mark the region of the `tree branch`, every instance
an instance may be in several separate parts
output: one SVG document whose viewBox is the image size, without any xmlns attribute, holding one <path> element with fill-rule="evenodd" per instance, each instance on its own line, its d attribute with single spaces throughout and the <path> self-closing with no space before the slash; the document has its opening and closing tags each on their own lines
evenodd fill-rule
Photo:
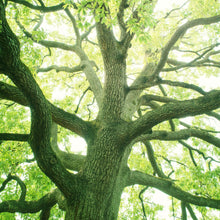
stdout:
<svg viewBox="0 0 220 220">
<path fill-rule="evenodd" d="M 1 22 L 0 41 L 0 47 L 4 49 L 0 51 L 0 71 L 8 76 L 18 88 L 24 95 L 27 99 L 31 110 L 31 127 L 29 143 L 31 147 L 40 169 L 61 189 L 64 195 L 68 198 L 74 193 L 74 189 L 66 182 L 66 179 L 75 182 L 76 178 L 73 174 L 69 173 L 64 167 L 53 151 L 51 147 L 50 138 L 50 132 L 52 120 L 51 115 L 51 109 L 40 88 L 33 77 L 31 73 L 29 68 L 20 60 L 20 45 L 18 40 L 16 36 L 12 31 L 7 22 L 5 15 L 5 10 L 4 6 L 3 1 L 0 1 L 0 18 Z M 39 122 L 39 118 L 41 119 Z"/>
<path fill-rule="evenodd" d="M 201 88 L 200 87 L 193 84 L 191 84 L 183 82 L 167 80 L 160 80 L 156 82 L 148 82 L 141 85 L 140 84 L 138 85 L 133 85 L 129 87 L 129 90 L 142 90 L 146 88 L 153 87 L 153 86 L 163 84 L 172 86 L 176 87 L 180 87 L 190 89 L 196 91 L 201 94 L 204 95 L 207 93 Z"/>
<path fill-rule="evenodd" d="M 41 210 L 45 209 L 45 207 L 51 207 L 55 205 L 57 203 L 60 196 L 60 191 L 57 189 L 55 189 L 55 190 L 49 193 L 40 199 L 35 201 L 18 201 L 12 200 L 4 201 L 1 203 L 0 204 L 0 212 L 8 212 L 13 213 L 17 212 L 24 213 L 35 213 L 40 211 Z"/>
<path fill-rule="evenodd" d="M 200 156 L 201 154 L 204 160 L 211 159 L 211 161 L 216 161 L 214 162 L 220 163 L 220 161 L 218 161 L 213 158 L 209 156 L 205 156 L 205 154 L 201 151 L 197 149 L 192 147 L 188 144 L 185 142 L 181 140 L 179 141 L 178 142 L 189 150 L 189 153 L 191 158 L 194 165 L 197 166 L 197 164 L 195 160 L 193 155 L 193 151 L 197 152 Z"/>
<path fill-rule="evenodd" d="M 72 23 L 73 27 L 76 37 L 76 44 L 79 46 L 81 46 L 81 38 L 79 30 L 77 26 L 76 21 L 74 17 L 71 13 L 69 9 L 67 8 L 64 9 L 66 13 L 70 19 Z"/>
<path fill-rule="evenodd" d="M 29 139 L 30 135 L 28 134 L 17 134 L 13 133 L 15 134 L 9 133 L 0 133 L 0 141 L 18 141 L 27 142 Z"/>
<path fill-rule="evenodd" d="M 1 187 L 0 188 L 0 192 L 2 192 L 5 188 L 8 182 L 12 180 L 15 180 L 19 185 L 21 189 L 21 194 L 19 200 L 20 201 L 24 201 L 26 196 L 26 186 L 22 180 L 17 176 L 9 174 L 4 182 L 3 182 Z"/>
<path fill-rule="evenodd" d="M 19 4 L 21 4 L 27 7 L 35 10 L 42 11 L 46 13 L 47 12 L 53 12 L 63 10 L 63 8 L 65 5 L 65 3 L 61 3 L 57 5 L 48 7 L 43 6 L 45 5 L 37 6 L 39 5 L 34 5 L 28 2 L 29 1 L 21 0 L 8 0 L 9 2 L 13 2 Z"/>
<path fill-rule="evenodd" d="M 220 91 L 218 90 L 213 90 L 213 91 L 206 93 L 206 95 L 205 96 L 194 99 L 183 101 L 179 101 L 172 103 L 172 102 L 161 106 L 151 111 L 146 113 L 146 114 L 135 121 L 131 122 L 129 128 L 127 132 L 129 137 L 133 138 L 140 135 L 154 126 L 164 121 L 169 120 L 175 118 L 180 118 L 202 114 L 209 112 L 220 107 Z"/>
<path fill-rule="evenodd" d="M 167 59 L 167 63 L 173 65 L 174 65 L 174 67 L 168 68 L 164 68 L 162 71 L 166 72 L 171 71 L 175 71 L 182 68 L 189 67 L 194 67 L 211 66 L 220 68 L 220 62 L 214 61 L 208 58 L 211 57 L 209 56 L 215 55 L 220 53 L 220 50 L 216 51 L 210 51 L 214 48 L 220 45 L 219 44 L 219 43 L 216 44 L 212 45 L 200 55 L 191 61 L 190 62 L 186 62 L 178 61 L 171 59 Z M 206 55 L 206 56 L 203 55 L 207 54 Z M 202 58 L 204 59 L 201 59 Z"/>
<path fill-rule="evenodd" d="M 152 176 L 138 171 L 131 171 L 130 173 L 130 177 L 127 183 L 128 187 L 130 185 L 138 184 L 153 187 L 171 196 L 184 202 L 200 206 L 206 206 L 212 208 L 220 209 L 220 200 L 206 198 L 204 197 L 196 196 L 184 191 L 180 188 L 177 186 L 171 181 L 170 180 Z"/>
<path fill-rule="evenodd" d="M 85 122 L 74 114 L 69 113 L 55 106 L 49 102 L 48 101 L 48 105 L 50 106 L 53 121 L 60 125 L 61 126 L 68 129 L 85 138 L 87 138 L 92 130 L 90 123 Z M 6 84 L 7 83 L 0 82 L 0 98 L 10 100 L 25 106 L 29 106 L 29 103 L 27 99 L 17 87 Z"/>
<path fill-rule="evenodd" d="M 121 33 L 120 40 L 123 40 L 126 34 L 127 29 L 126 26 L 125 22 L 124 21 L 124 11 L 129 5 L 128 6 L 128 1 L 126 0 L 121 0 L 121 2 L 119 6 L 119 10 L 117 14 L 117 18 Z"/>
<path fill-rule="evenodd" d="M 182 215 L 181 220 L 187 220 L 187 216 L 186 207 L 186 203 L 182 201 L 181 202 L 181 207 Z"/>
<path fill-rule="evenodd" d="M 149 102 L 153 100 L 154 101 L 165 103 L 174 102 L 178 101 L 178 100 L 163 96 L 152 95 L 150 94 L 146 94 L 142 96 L 141 95 L 141 100 L 144 100 L 145 102 Z"/>
<path fill-rule="evenodd" d="M 154 76 L 158 76 L 158 75 L 164 66 L 167 60 L 168 56 L 169 53 L 171 49 L 175 44 L 178 40 L 178 39 L 184 35 L 187 30 L 193 27 L 200 25 L 208 25 L 214 23 L 216 23 L 220 21 L 220 15 L 219 15 L 211 17 L 195 19 L 186 23 L 178 28 L 171 38 L 165 46 L 162 51 L 161 56 L 156 68 L 155 69 L 153 74 Z"/>
<path fill-rule="evenodd" d="M 175 141 L 183 139 L 186 140 L 191 137 L 196 137 L 201 139 L 207 142 L 212 144 L 217 147 L 220 148 L 220 139 L 208 133 L 208 132 L 197 129 L 190 128 L 188 129 L 183 129 L 179 131 L 168 132 L 166 131 L 153 131 L 153 133 L 151 134 L 145 134 L 135 139 L 135 143 L 136 142 L 147 140 L 155 140 L 172 141 L 176 140 Z"/>
<path fill-rule="evenodd" d="M 154 151 L 152 146 L 150 142 L 148 141 L 143 141 L 144 145 L 145 144 L 147 151 L 148 158 L 155 173 L 156 174 L 160 177 L 164 178 L 168 178 L 167 177 L 163 172 L 162 169 L 160 169 L 157 163 L 154 155 Z"/>
<path fill-rule="evenodd" d="M 195 214 L 192 208 L 189 204 L 186 204 L 186 208 L 187 208 L 193 220 L 198 220 L 198 219 Z"/>
<path fill-rule="evenodd" d="M 79 57 L 81 61 L 81 63 L 79 67 L 85 74 L 90 84 L 90 86 L 93 92 L 99 106 L 101 105 L 102 95 L 102 85 L 93 68 L 95 66 L 97 70 L 98 68 L 94 61 L 90 61 L 88 57 L 84 51 L 81 47 L 81 43 L 80 43 L 82 39 L 78 40 L 78 41 L 75 45 L 71 45 L 59 42 L 54 41 L 40 40 L 36 40 L 32 34 L 28 32 L 18 19 L 16 19 L 16 21 L 18 25 L 25 35 L 32 40 L 37 43 L 48 48 L 55 48 L 62 49 L 68 51 L 70 51 L 76 53 Z M 69 12 L 68 14 L 72 20 L 74 19 L 68 10 L 67 11 Z M 75 31 L 79 30 L 78 29 L 75 24 L 74 26 L 76 30 Z M 80 36 L 77 37 L 80 38 Z"/>
<path fill-rule="evenodd" d="M 77 65 L 77 66 L 71 68 L 66 66 L 62 66 L 53 65 L 43 68 L 39 68 L 38 67 L 37 72 L 48 72 L 52 70 L 56 70 L 54 71 L 59 72 L 61 71 L 71 73 L 78 72 L 82 71 L 82 69 L 81 65 Z"/>
</svg>

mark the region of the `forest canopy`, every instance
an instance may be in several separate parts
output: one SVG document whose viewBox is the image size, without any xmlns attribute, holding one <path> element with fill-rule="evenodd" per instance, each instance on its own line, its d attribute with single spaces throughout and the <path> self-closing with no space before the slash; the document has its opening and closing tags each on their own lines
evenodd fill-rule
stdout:
<svg viewBox="0 0 220 220">
<path fill-rule="evenodd" d="M 63 0 L 0 0 L 0 219 L 80 219 L 104 220 L 143 219 L 194 219 L 219 220 L 220 198 L 220 88 L 219 84 L 220 70 L 220 2 L 216 0 L 165 1 L 161 0 Z"/>
</svg>

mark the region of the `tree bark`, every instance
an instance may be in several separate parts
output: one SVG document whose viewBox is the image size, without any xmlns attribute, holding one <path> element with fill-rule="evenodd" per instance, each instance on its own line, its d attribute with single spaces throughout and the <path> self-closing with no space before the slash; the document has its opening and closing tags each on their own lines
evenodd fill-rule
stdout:
<svg viewBox="0 0 220 220">
<path fill-rule="evenodd" d="M 75 188 L 78 193 L 77 198 L 69 199 L 68 198 L 67 207 L 66 219 L 99 219 L 108 220 L 117 219 L 121 195 L 125 185 L 122 181 L 127 170 L 123 168 L 122 164 L 125 164 L 123 159 L 125 144 L 120 141 L 116 127 L 99 128 L 97 137 L 94 141 L 94 145 L 88 146 L 88 154 L 83 169 L 79 173 L 79 178 L 83 181 Z"/>
</svg>

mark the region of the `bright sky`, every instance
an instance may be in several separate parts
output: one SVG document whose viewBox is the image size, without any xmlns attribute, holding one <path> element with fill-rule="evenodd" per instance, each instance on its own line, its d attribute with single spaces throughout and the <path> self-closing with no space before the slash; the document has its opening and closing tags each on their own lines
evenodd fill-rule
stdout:
<svg viewBox="0 0 220 220">
<path fill-rule="evenodd" d="M 175 2 L 176 6 L 177 4 L 180 5 L 184 4 L 186 1 L 187 0 L 177 0 L 179 1 L 175 0 L 158 0 L 158 2 L 155 9 L 158 10 L 169 10 L 170 8 L 170 11 L 173 7 L 172 6 Z"/>
</svg>

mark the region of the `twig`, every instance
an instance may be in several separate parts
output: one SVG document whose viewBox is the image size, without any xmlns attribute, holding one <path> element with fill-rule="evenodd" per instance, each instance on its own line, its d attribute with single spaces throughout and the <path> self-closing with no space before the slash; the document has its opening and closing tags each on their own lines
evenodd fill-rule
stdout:
<svg viewBox="0 0 220 220">
<path fill-rule="evenodd" d="M 140 191 L 139 196 L 139 198 L 141 202 L 143 213 L 144 219 L 148 220 L 147 219 L 147 218 L 145 210 L 143 198 L 141 197 L 142 195 L 149 187 L 148 186 L 144 188 Z"/>
<path fill-rule="evenodd" d="M 83 93 L 79 100 L 79 102 L 75 111 L 73 112 L 77 113 L 79 109 L 80 104 L 82 100 L 85 95 L 90 89 L 90 87 L 88 87 Z"/>
</svg>

